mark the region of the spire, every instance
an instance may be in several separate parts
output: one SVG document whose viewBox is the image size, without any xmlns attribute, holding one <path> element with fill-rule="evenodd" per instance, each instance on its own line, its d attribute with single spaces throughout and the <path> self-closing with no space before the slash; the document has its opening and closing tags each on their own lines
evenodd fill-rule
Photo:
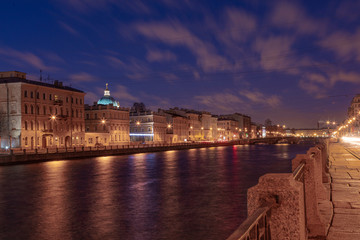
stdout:
<svg viewBox="0 0 360 240">
<path fill-rule="evenodd" d="M 104 92 L 104 96 L 110 96 L 110 92 L 108 88 L 108 83 L 106 83 L 106 88 Z"/>
</svg>

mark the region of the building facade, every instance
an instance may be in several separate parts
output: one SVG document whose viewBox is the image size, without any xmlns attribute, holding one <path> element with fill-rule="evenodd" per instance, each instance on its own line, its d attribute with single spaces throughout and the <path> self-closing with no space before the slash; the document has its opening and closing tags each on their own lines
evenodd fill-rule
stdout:
<svg viewBox="0 0 360 240">
<path fill-rule="evenodd" d="M 357 94 L 354 98 L 353 96 L 352 102 L 351 100 L 350 107 L 348 109 L 348 117 L 351 118 L 357 116 L 360 111 L 360 94 Z"/>
<path fill-rule="evenodd" d="M 62 82 L 56 81 L 52 84 L 39 81 L 35 81 L 26 79 L 26 73 L 14 71 L 8 72 L 0 72 L 0 123 L 1 148 L 20 148 L 29 149 L 42 148 L 61 147 L 84 146 L 84 140 L 85 127 L 84 118 L 84 99 L 85 93 L 81 91 L 67 86 L 63 86 Z"/>
<path fill-rule="evenodd" d="M 134 111 L 130 111 L 130 141 L 140 143 L 166 143 L 166 138 L 167 125 L 166 117 L 162 114 L 150 111 L 151 110 L 141 111 L 142 112 Z"/>
<path fill-rule="evenodd" d="M 129 121 L 129 108 L 124 108 L 118 107 L 108 104 L 110 105 L 101 105 L 85 106 L 85 124 L 86 128 L 85 137 L 85 142 L 87 146 L 97 146 L 122 145 L 129 144 L 130 139 L 129 134 L 129 130 L 130 126 Z"/>
<path fill-rule="evenodd" d="M 98 100 L 98 102 L 92 106 L 85 105 L 85 142 L 87 146 L 99 146 L 122 145 L 129 144 L 130 140 L 129 133 L 130 124 L 129 113 L 129 109 L 120 107 L 120 103 L 110 96 L 110 92 L 108 88 L 108 84 L 106 84 L 106 88 L 104 92 L 104 96 Z"/>
<path fill-rule="evenodd" d="M 218 131 L 218 140 L 223 141 L 228 141 L 237 140 L 239 139 L 238 128 L 238 122 L 232 119 L 228 118 L 219 118 L 217 123 Z"/>
<path fill-rule="evenodd" d="M 188 133 L 189 133 L 188 128 L 188 119 L 184 116 L 178 114 L 170 110 L 167 110 L 159 109 L 159 113 L 164 115 L 166 118 L 167 125 L 166 134 L 166 142 L 169 143 L 182 143 L 187 141 L 189 136 Z"/>
</svg>

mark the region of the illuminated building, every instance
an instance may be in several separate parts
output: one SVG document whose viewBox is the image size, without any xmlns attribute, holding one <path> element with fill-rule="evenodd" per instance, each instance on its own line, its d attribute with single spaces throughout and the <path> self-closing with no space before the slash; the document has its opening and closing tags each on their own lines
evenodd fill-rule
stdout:
<svg viewBox="0 0 360 240">
<path fill-rule="evenodd" d="M 246 138 L 250 137 L 251 129 L 251 117 L 248 116 L 240 113 L 236 113 L 232 114 L 222 115 L 221 117 L 229 118 L 234 120 L 238 122 L 238 126 L 237 126 L 240 131 L 239 132 L 240 138 Z"/>
<path fill-rule="evenodd" d="M 351 118 L 357 116 L 357 115 L 360 111 L 360 94 L 357 94 L 352 100 L 349 108 L 348 109 L 348 117 Z"/>
<path fill-rule="evenodd" d="M 120 107 L 120 103 L 110 96 L 110 92 L 108 88 L 108 84 L 106 84 L 106 88 L 104 92 L 104 96 L 95 104 L 93 106 L 85 105 L 85 127 L 86 125 L 85 140 L 86 146 L 99 146 L 120 145 L 129 144 L 130 139 L 129 136 L 129 109 Z"/>
<path fill-rule="evenodd" d="M 159 113 L 163 114 L 166 118 L 167 125 L 166 134 L 166 142 L 171 143 L 178 143 L 185 142 L 187 141 L 189 137 L 188 132 L 189 134 L 188 127 L 188 121 L 187 117 L 178 114 L 173 111 L 169 110 L 167 110 L 159 109 Z"/>
<path fill-rule="evenodd" d="M 83 146 L 84 140 L 85 124 L 84 121 L 84 92 L 64 85 L 58 81 L 51 83 L 30 80 L 26 79 L 26 73 L 14 71 L 8 72 L 0 72 L 0 123 L 1 148 L 18 148 L 33 149 L 37 148 Z"/>
<path fill-rule="evenodd" d="M 218 118 L 217 124 L 218 136 L 218 140 L 225 140 L 229 141 L 233 140 L 237 140 L 239 139 L 238 122 L 230 118 L 226 118 L 222 117 L 220 118 Z"/>
<path fill-rule="evenodd" d="M 166 118 L 163 114 L 154 112 L 149 110 L 146 110 L 144 105 L 142 103 L 142 107 L 139 108 L 135 107 L 137 103 L 136 102 L 130 112 L 130 142 L 147 143 L 166 143 L 166 137 L 167 125 Z"/>
</svg>

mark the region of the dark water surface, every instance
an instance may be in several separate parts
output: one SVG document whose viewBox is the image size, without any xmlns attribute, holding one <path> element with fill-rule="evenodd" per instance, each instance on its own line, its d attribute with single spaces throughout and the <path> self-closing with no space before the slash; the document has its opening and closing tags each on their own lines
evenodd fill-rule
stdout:
<svg viewBox="0 0 360 240">
<path fill-rule="evenodd" d="M 145 239 L 226 239 L 246 217 L 246 190 L 257 183 L 258 177 L 269 172 L 291 172 L 291 160 L 298 153 L 304 153 L 311 145 L 258 145 L 256 146 L 241 146 L 219 147 L 119 156 L 102 157 L 73 161 L 57 161 L 34 164 L 0 167 L 0 239 Z"/>
</svg>

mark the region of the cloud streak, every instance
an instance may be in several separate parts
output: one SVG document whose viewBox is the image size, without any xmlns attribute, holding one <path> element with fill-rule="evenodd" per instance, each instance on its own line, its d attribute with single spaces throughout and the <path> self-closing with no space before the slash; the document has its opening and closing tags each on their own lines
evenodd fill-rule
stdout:
<svg viewBox="0 0 360 240">
<path fill-rule="evenodd" d="M 183 46 L 189 49 L 197 58 L 196 62 L 204 71 L 209 72 L 224 69 L 229 63 L 224 57 L 218 54 L 215 48 L 212 44 L 202 41 L 181 24 L 176 21 L 171 21 L 169 22 L 162 22 L 142 23 L 138 23 L 134 25 L 134 29 L 140 34 L 148 38 L 153 40 L 157 40 L 163 43 L 173 46 Z"/>
</svg>

